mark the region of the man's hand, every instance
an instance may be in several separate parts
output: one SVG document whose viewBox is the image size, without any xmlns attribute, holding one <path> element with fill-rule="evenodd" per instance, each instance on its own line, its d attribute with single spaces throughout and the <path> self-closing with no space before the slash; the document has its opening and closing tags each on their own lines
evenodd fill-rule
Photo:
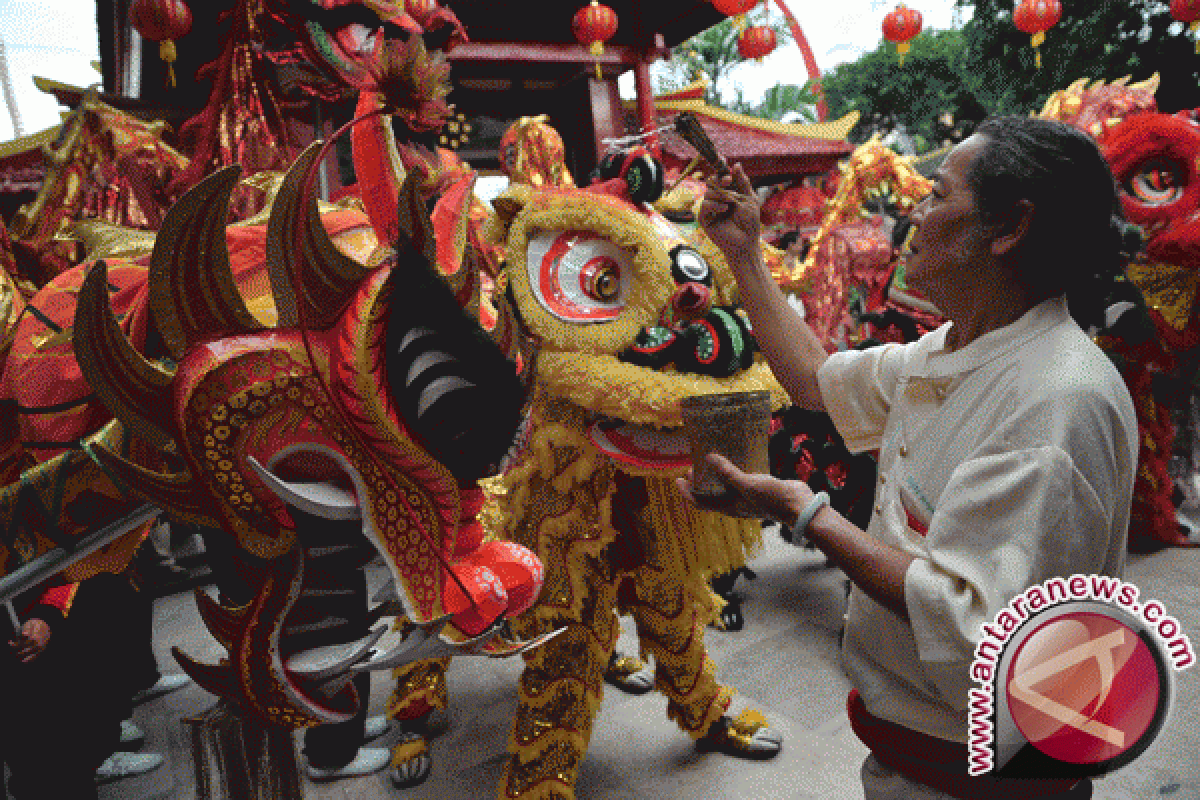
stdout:
<svg viewBox="0 0 1200 800">
<path fill-rule="evenodd" d="M 725 253 L 727 260 L 735 271 L 745 263 L 761 258 L 760 225 L 760 207 L 752 186 L 740 164 L 734 164 L 730 175 L 711 179 L 699 211 L 699 223 L 711 240 Z"/>
<path fill-rule="evenodd" d="M 38 618 L 31 618 L 25 622 L 20 633 L 15 640 L 8 642 L 13 649 L 18 660 L 23 663 L 28 663 L 40 656 L 47 646 L 51 636 L 51 629 L 48 623 Z"/>
<path fill-rule="evenodd" d="M 744 472 L 719 454 L 709 453 L 706 458 L 717 474 L 731 491 L 717 504 L 706 501 L 698 501 L 693 494 L 691 481 L 685 477 L 677 479 L 678 488 L 689 500 L 702 509 L 722 512 L 741 517 L 777 519 L 787 525 L 792 524 L 814 495 L 811 489 L 803 482 L 778 479 L 771 475 Z"/>
</svg>

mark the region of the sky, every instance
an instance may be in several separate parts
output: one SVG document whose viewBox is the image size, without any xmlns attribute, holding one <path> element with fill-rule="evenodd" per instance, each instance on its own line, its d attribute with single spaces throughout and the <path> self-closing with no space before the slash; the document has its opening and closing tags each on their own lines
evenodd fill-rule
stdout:
<svg viewBox="0 0 1200 800">
<path fill-rule="evenodd" d="M 53 98 L 38 91 L 31 81 L 34 74 L 85 87 L 101 80 L 90 63 L 99 59 L 95 22 L 95 0 L 0 0 L 0 34 L 23 131 L 27 135 L 58 124 L 61 110 Z M 873 50 L 880 42 L 882 19 L 897 3 L 893 0 L 790 0 L 789 4 L 813 50 L 819 68 L 824 71 Z M 755 100 L 776 83 L 805 83 L 807 74 L 798 48 L 790 44 L 764 59 L 762 63 L 748 62 L 735 69 L 729 79 L 741 87 L 747 100 Z M 955 28 L 970 17 L 955 15 L 954 0 L 907 0 L 907 5 L 922 12 L 925 28 Z M 15 136 L 9 108 L 0 92 L 0 142 Z M 632 75 L 626 75 L 622 83 L 623 94 L 632 95 Z M 452 9 L 456 0 L 443 0 Z"/>
</svg>

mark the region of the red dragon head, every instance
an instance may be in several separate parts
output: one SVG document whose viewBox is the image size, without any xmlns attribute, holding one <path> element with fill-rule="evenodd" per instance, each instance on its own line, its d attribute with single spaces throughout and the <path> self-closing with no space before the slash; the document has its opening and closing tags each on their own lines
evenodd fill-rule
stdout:
<svg viewBox="0 0 1200 800">
<path fill-rule="evenodd" d="M 174 472 L 156 472 L 99 447 L 95 455 L 114 476 L 176 517 L 229 531 L 261 590 L 250 603 L 226 607 L 197 592 L 200 611 L 211 632 L 229 650 L 229 663 L 203 665 L 178 652 L 175 657 L 202 686 L 273 724 L 300 726 L 344 721 L 359 704 L 348 674 L 454 651 L 505 655 L 522 647 L 495 637 L 503 619 L 530 606 L 540 588 L 541 565 L 527 549 L 505 542 L 484 542 L 474 518 L 483 498 L 475 483 L 505 453 L 516 429 L 525 395 L 512 366 L 456 299 L 469 269 L 444 279 L 436 269 L 436 243 L 415 176 L 401 185 L 396 249 L 379 249 L 363 264 L 335 248 L 319 219 L 311 190 L 319 148 L 314 144 L 293 166 L 275 200 L 266 236 L 267 265 L 278 322 L 269 328 L 248 308 L 233 279 L 223 237 L 228 201 L 239 171 L 229 167 L 200 182 L 168 214 L 151 255 L 149 292 L 154 321 L 170 357 L 155 361 L 139 353 L 122 334 L 106 297 L 106 267 L 99 261 L 85 277 L 76 318 L 76 353 L 85 376 L 111 411 L 137 436 L 160 447 L 178 465 Z M 417 627 L 394 651 L 371 657 L 382 630 L 335 653 L 281 652 L 279 633 L 304 587 L 304 557 L 291 508 L 329 519 L 360 519 L 363 533 L 388 562 L 406 618 Z"/>
</svg>

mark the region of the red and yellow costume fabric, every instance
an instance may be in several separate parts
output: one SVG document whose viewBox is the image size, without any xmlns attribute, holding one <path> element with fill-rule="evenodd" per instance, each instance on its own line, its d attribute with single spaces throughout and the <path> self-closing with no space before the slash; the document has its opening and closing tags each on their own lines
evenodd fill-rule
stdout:
<svg viewBox="0 0 1200 800">
<path fill-rule="evenodd" d="M 537 552 L 547 571 L 539 602 L 513 624 L 525 635 L 566 627 L 566 632 L 529 654 L 519 687 L 520 702 L 509 743 L 510 756 L 499 795 L 503 798 L 570 798 L 603 692 L 604 675 L 618 635 L 617 608 L 633 615 L 644 652 L 655 656 L 657 688 L 668 697 L 668 715 L 693 737 L 702 737 L 727 708 L 733 691 L 717 682 L 703 643 L 704 629 L 717 610 L 707 577 L 743 566 L 746 553 L 760 544 L 760 524 L 698 511 L 680 495 L 673 482 L 690 464 L 679 404 L 683 396 L 766 389 L 781 403 L 783 394 L 760 357 L 732 358 L 719 372 L 682 369 L 692 350 L 677 350 L 670 365 L 640 366 L 647 344 L 680 323 L 681 297 L 699 291 L 708 304 L 688 312 L 678 341 L 691 341 L 690 325 L 738 326 L 715 313 L 739 315 L 729 304 L 736 285 L 718 250 L 702 237 L 688 238 L 655 211 L 629 202 L 619 179 L 580 190 L 514 188 L 497 199 L 493 233 L 505 243 L 509 258 L 506 274 L 525 334 L 538 350 L 532 363 L 534 388 L 524 444 L 494 493 L 496 532 Z M 709 343 L 722 353 L 729 342 Z"/>
<path fill-rule="evenodd" d="M 1040 114 L 1079 127 L 1095 137 L 1120 187 L 1122 207 L 1128 220 L 1142 228 L 1145 238 L 1144 254 L 1126 268 L 1126 277 L 1144 296 L 1153 332 L 1117 327 L 1102 332 L 1097 341 L 1120 367 L 1137 409 L 1141 443 L 1129 540 L 1131 549 L 1141 550 L 1190 542 L 1178 523 L 1172 496 L 1174 485 L 1167 468 L 1176 444 L 1176 417 L 1181 414 L 1190 420 L 1189 404 L 1200 348 L 1200 303 L 1196 303 L 1200 279 L 1200 171 L 1200 110 L 1188 110 L 1172 115 L 1158 112 L 1154 96 L 1159 76 L 1129 85 L 1126 78 L 1111 83 L 1079 81 L 1050 97 Z"/>
</svg>

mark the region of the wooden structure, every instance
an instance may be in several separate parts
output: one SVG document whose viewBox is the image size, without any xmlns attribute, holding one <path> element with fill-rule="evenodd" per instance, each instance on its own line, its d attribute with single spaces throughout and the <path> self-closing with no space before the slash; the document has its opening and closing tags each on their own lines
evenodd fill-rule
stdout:
<svg viewBox="0 0 1200 800">
<path fill-rule="evenodd" d="M 45 178 L 47 170 L 42 148 L 53 144 L 62 129 L 60 125 L 49 129 L 0 143 L 0 219 L 9 220 L 20 206 L 33 199 Z"/>
<path fill-rule="evenodd" d="M 791 124 L 739 114 L 706 104 L 703 98 L 705 83 L 699 82 L 676 92 L 654 98 L 654 125 L 668 125 L 678 113 L 688 111 L 695 115 L 718 149 L 729 161 L 739 162 L 756 185 L 774 184 L 804 176 L 827 173 L 854 150 L 846 138 L 859 119 L 859 112 L 851 112 L 837 120 L 812 124 Z M 664 162 L 668 170 L 683 168 L 695 154 L 695 150 L 671 130 L 660 136 Z M 634 108 L 627 103 L 627 118 L 631 126 L 639 124 L 633 117 Z"/>
<path fill-rule="evenodd" d="M 521 115 L 548 114 L 568 145 L 568 164 L 576 174 L 588 174 L 605 139 L 627 133 L 617 77 L 633 70 L 639 98 L 640 124 L 653 124 L 654 112 L 648 65 L 668 55 L 670 48 L 725 19 L 707 0 L 605 0 L 618 16 L 619 28 L 598 58 L 574 40 L 570 19 L 587 1 L 539 0 L 445 0 L 444 5 L 459 17 L 471 40 L 449 52 L 455 89 L 451 97 L 460 112 L 477 122 L 474 128 L 500 128 Z M 177 90 L 164 87 L 165 67 L 152 47 L 138 41 L 127 20 L 131 0 L 97 0 L 105 102 L 139 116 L 152 115 L 176 125 L 200 110 L 211 91 L 211 82 L 197 70 L 217 57 L 227 23 L 220 16 L 233 7 L 234 0 L 189 1 L 194 18 L 192 33 L 178 41 Z M 495 165 L 495 148 L 467 145 L 462 154 L 470 160 Z M 326 124 L 348 118 L 353 107 L 320 109 Z M 314 110 L 298 107 L 288 110 L 310 126 L 319 123 Z M 139 97 L 121 99 L 134 84 L 140 84 Z M 596 79 L 595 64 L 600 64 L 601 79 Z M 295 0 L 299 7 L 310 0 Z"/>
</svg>

